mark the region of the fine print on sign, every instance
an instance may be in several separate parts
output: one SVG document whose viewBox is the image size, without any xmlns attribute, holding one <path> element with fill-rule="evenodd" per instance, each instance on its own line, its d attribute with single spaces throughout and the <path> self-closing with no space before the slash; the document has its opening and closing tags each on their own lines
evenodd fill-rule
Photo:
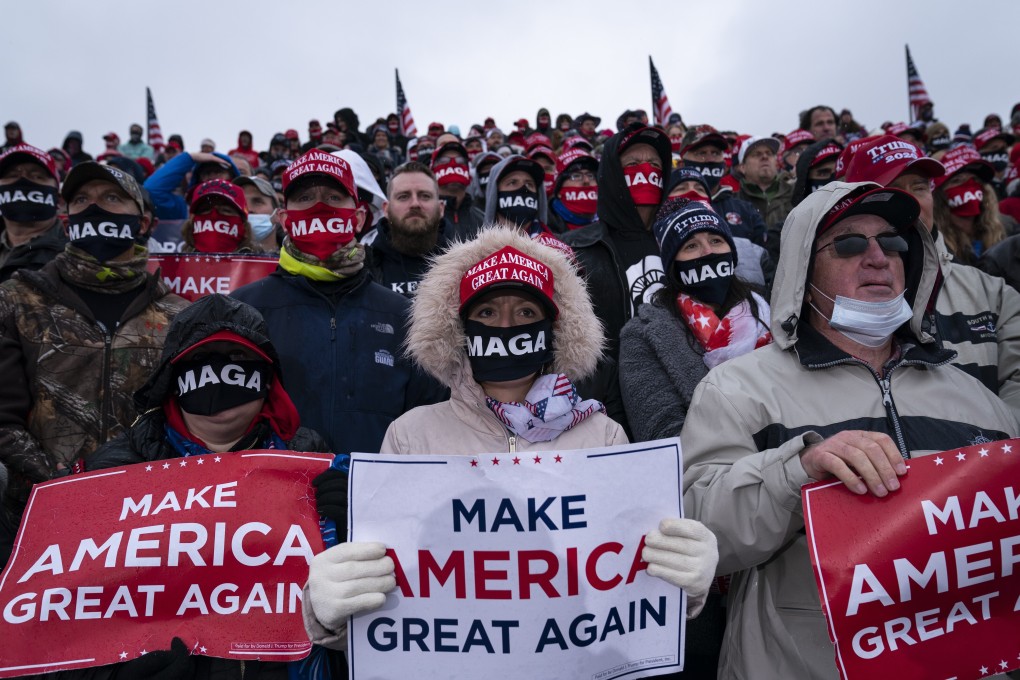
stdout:
<svg viewBox="0 0 1020 680">
<path fill-rule="evenodd" d="M 235 659 L 299 660 L 311 649 L 301 618 L 301 593 L 312 555 L 324 549 L 310 480 L 328 467 L 333 455 L 269 450 L 205 455 L 154 461 L 72 476 L 34 486 L 11 558 L 0 580 L 0 678 L 130 661 L 150 651 L 170 649 L 172 638 L 180 637 L 191 653 Z"/>
<path fill-rule="evenodd" d="M 885 498 L 855 496 L 840 483 L 821 482 L 805 486 L 802 493 L 808 542 L 823 607 L 835 647 L 835 662 L 843 678 L 980 678 L 1020 667 L 1020 574 L 1020 461 L 1020 439 L 985 443 L 912 459 L 900 490 Z"/>
<path fill-rule="evenodd" d="M 384 542 L 395 563 L 397 586 L 381 609 L 354 617 L 349 627 L 349 663 L 354 680 L 401 677 L 486 678 L 639 678 L 682 669 L 686 595 L 680 589 L 648 575 L 641 557 L 644 535 L 666 517 L 682 517 L 680 443 L 677 439 L 618 447 L 575 451 L 464 456 L 353 455 L 350 476 L 350 540 Z"/>
</svg>

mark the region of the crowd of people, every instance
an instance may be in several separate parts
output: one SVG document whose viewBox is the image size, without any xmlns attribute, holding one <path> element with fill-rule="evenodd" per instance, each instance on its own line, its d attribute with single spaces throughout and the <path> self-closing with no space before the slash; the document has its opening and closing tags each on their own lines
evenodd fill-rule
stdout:
<svg viewBox="0 0 1020 680">
<path fill-rule="evenodd" d="M 274 135 L 263 152 L 245 129 L 227 153 L 207 138 L 192 152 L 176 134 L 159 150 L 143 142 L 143 126 L 131 125 L 127 143 L 111 132 L 94 158 L 75 130 L 48 152 L 8 122 L 0 166 L 0 567 L 7 561 L 32 485 L 69 474 L 158 459 L 263 448 L 427 454 L 580 449 L 679 436 L 684 448 L 684 514 L 643 528 L 648 573 L 689 592 L 685 677 L 838 678 L 806 547 L 799 488 L 812 480 L 837 479 L 854 493 L 884 498 L 909 483 L 905 461 L 916 456 L 1020 435 L 1020 103 L 1006 121 L 991 113 L 977 129 L 940 123 L 930 102 L 913 123 L 889 122 L 871 129 L 826 105 L 807 109 L 788 134 L 745 134 L 685 123 L 678 114 L 655 126 L 643 110 L 627 110 L 607 129 L 594 114 L 523 117 L 504 133 L 491 118 L 466 130 L 433 122 L 424 137 L 404 137 L 395 112 L 363 129 L 351 108 L 341 108 L 325 126 L 310 120 L 305 140 L 293 129 Z M 304 620 L 320 661 L 310 677 L 343 677 L 347 617 L 379 607 L 395 586 L 394 565 L 382 543 L 341 543 L 314 558 L 305 590 Z M 186 303 L 147 267 L 148 255 L 165 246 L 153 236 L 160 223 L 179 225 L 180 252 L 261 254 L 279 259 L 276 272 L 231 292 Z M 168 639 L 164 650 L 87 677 L 203 677 L 232 671 L 237 662 L 196 657 Z M 321 515 L 346 526 L 346 474 L 337 464 L 314 481 Z M 267 677 L 289 677 L 287 664 L 247 662 Z"/>
</svg>

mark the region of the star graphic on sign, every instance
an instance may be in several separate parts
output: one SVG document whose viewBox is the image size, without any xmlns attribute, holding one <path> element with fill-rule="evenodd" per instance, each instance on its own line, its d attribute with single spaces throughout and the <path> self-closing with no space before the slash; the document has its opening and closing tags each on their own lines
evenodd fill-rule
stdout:
<svg viewBox="0 0 1020 680">
<path fill-rule="evenodd" d="M 168 469 L 170 468 L 170 464 L 169 463 L 165 463 L 162 465 L 162 469 Z"/>
<path fill-rule="evenodd" d="M 965 455 L 962 451 L 955 456 L 957 460 L 962 462 L 966 457 L 966 453 Z"/>
<path fill-rule="evenodd" d="M 473 459 L 470 462 L 470 466 L 473 467 L 477 467 L 478 465 L 478 461 Z"/>
<path fill-rule="evenodd" d="M 200 458 L 197 459 L 197 464 L 200 465 L 204 464 L 204 459 Z"/>
<path fill-rule="evenodd" d="M 140 655 L 145 655 L 147 652 L 147 650 L 143 649 L 142 651 L 141 649 Z"/>
<path fill-rule="evenodd" d="M 1002 446 L 1002 450 L 1004 454 L 1008 454 L 1011 453 L 1011 449 L 1012 449 L 1011 445 L 1005 444 Z"/>
<path fill-rule="evenodd" d="M 935 457 L 934 461 L 937 467 L 943 465 L 943 459 L 940 457 Z"/>
<path fill-rule="evenodd" d="M 979 450 L 979 453 L 981 457 L 986 457 L 989 455 L 989 451 L 987 449 L 983 448 Z"/>
<path fill-rule="evenodd" d="M 539 456 L 535 456 L 533 460 L 534 460 L 535 464 L 539 464 L 541 463 L 541 459 Z"/>
<path fill-rule="evenodd" d="M 492 465 L 495 465 L 493 466 L 499 465 L 499 461 L 498 457 L 494 457 L 492 460 Z"/>
<path fill-rule="evenodd" d="M 703 327 L 707 327 L 709 323 L 709 319 L 702 314 L 697 317 L 697 322 Z"/>
<path fill-rule="evenodd" d="M 126 651 L 123 651 L 119 653 L 119 659 L 121 659 L 122 660 L 127 658 L 128 654 Z"/>
<path fill-rule="evenodd" d="M 519 465 L 520 463 L 520 459 L 519 457 L 515 457 L 512 459 L 514 465 Z"/>
<path fill-rule="evenodd" d="M 561 463 L 562 461 L 562 456 L 558 455 L 557 454 L 554 458 L 554 461 L 557 463 Z"/>
<path fill-rule="evenodd" d="M 984 666 L 983 666 L 979 669 L 982 675 L 987 675 L 988 673 L 988 668 Z"/>
<path fill-rule="evenodd" d="M 214 459 L 214 462 L 219 463 L 217 462 L 221 462 L 221 458 L 220 456 L 216 456 Z"/>
<path fill-rule="evenodd" d="M 145 471 L 147 472 L 152 471 L 153 467 L 152 465 L 148 465 L 145 467 Z"/>
<path fill-rule="evenodd" d="M 187 463 L 186 459 L 179 462 L 180 467 L 186 467 Z"/>
<path fill-rule="evenodd" d="M 207 648 L 205 646 L 201 646 L 199 649 L 200 653 L 206 654 L 205 653 L 207 652 Z"/>
<path fill-rule="evenodd" d="M 999 664 L 1001 669 L 1008 669 L 1009 665 L 1005 660 L 1001 660 Z"/>
</svg>

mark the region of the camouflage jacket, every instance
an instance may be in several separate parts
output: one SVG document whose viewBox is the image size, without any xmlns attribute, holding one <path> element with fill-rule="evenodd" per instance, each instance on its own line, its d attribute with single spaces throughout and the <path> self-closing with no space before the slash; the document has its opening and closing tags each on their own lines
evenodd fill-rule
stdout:
<svg viewBox="0 0 1020 680">
<path fill-rule="evenodd" d="M 133 392 L 142 386 L 157 365 L 169 322 L 188 302 L 170 292 L 162 280 L 148 274 L 142 293 L 128 306 L 117 329 L 111 333 L 95 319 L 89 308 L 61 277 L 52 261 L 38 272 L 21 271 L 0 286 L 0 459 L 11 471 L 10 508 L 24 505 L 31 484 L 51 478 L 60 469 L 69 466 L 130 426 L 137 414 L 133 401 Z"/>
</svg>

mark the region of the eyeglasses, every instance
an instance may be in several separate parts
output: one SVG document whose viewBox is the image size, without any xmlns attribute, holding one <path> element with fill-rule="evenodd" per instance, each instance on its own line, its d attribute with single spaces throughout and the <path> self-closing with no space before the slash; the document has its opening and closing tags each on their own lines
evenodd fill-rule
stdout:
<svg viewBox="0 0 1020 680">
<path fill-rule="evenodd" d="M 829 243 L 815 250 L 815 255 L 830 246 L 834 248 L 836 255 L 840 257 L 850 257 L 862 254 L 868 249 L 868 241 L 874 238 L 884 253 L 903 253 L 908 251 L 908 245 L 905 237 L 893 232 L 887 232 L 873 236 L 867 236 L 857 233 L 852 233 L 839 236 Z"/>
<path fill-rule="evenodd" d="M 587 180 L 593 183 L 596 179 L 595 172 L 584 170 L 586 171 L 573 171 L 566 174 L 566 180 L 578 182 Z"/>
</svg>

